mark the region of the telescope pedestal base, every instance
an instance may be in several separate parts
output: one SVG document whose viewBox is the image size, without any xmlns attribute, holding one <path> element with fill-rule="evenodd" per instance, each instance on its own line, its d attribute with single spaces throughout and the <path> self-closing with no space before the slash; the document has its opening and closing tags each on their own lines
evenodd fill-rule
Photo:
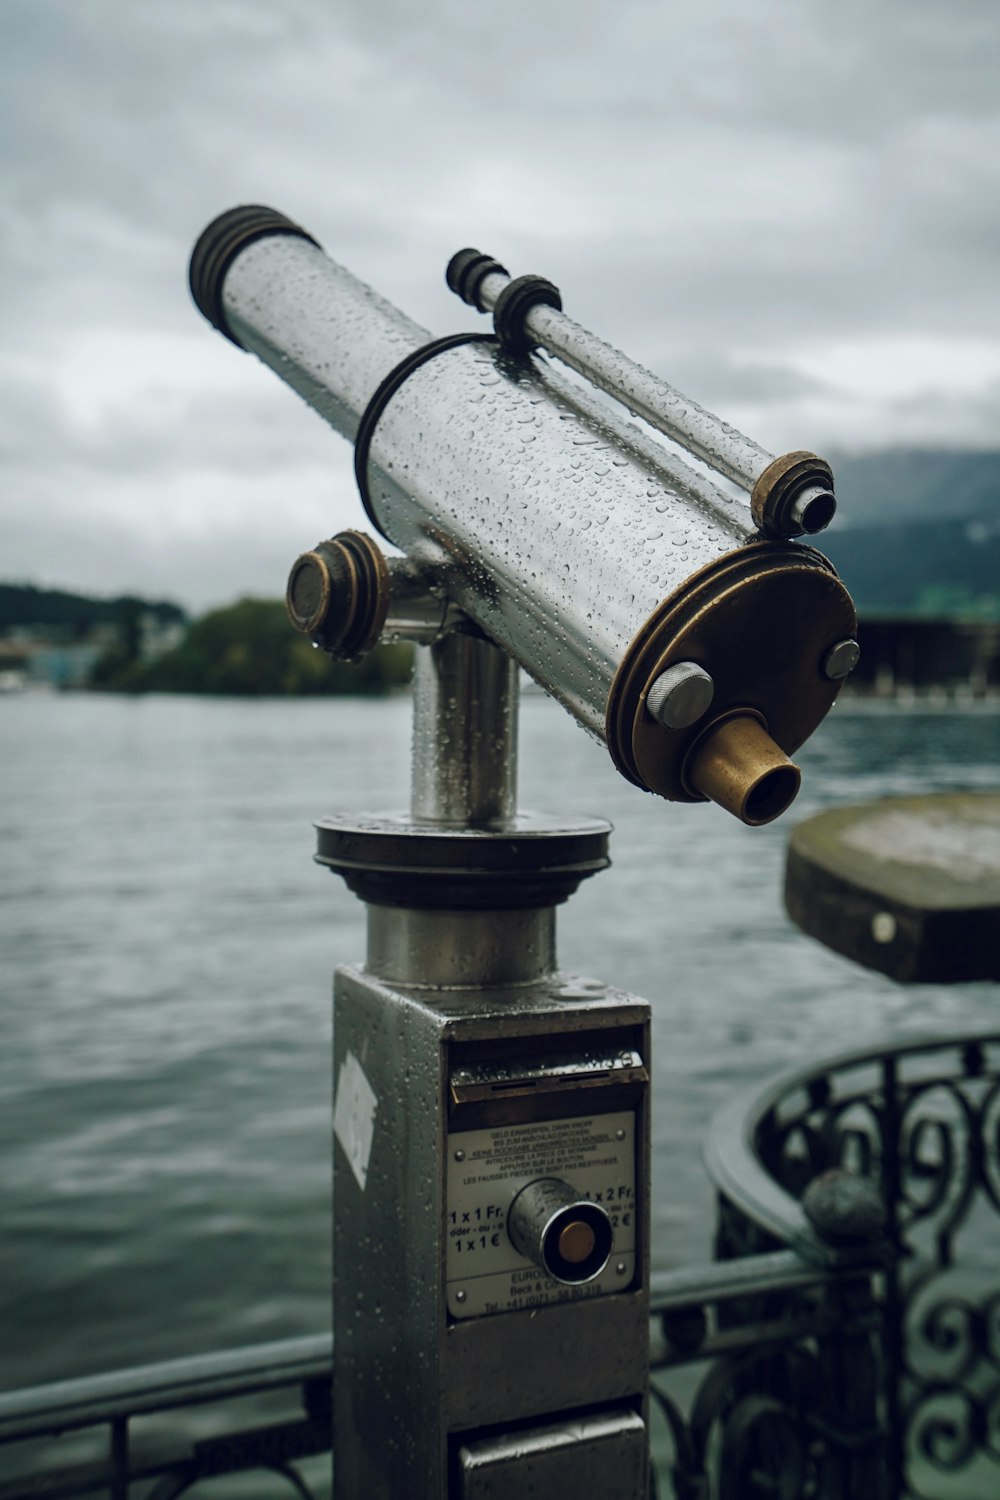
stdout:
<svg viewBox="0 0 1000 1500">
<path fill-rule="evenodd" d="M 586 1494 L 589 1500 L 648 1500 L 649 1008 L 645 1002 L 595 983 L 554 975 L 508 987 L 422 990 L 387 982 L 359 969 L 340 968 L 335 980 L 334 1313 L 334 1479 L 336 1500 L 396 1500 L 407 1493 L 427 1500 L 483 1500 L 487 1495 Z M 510 1203 L 527 1182 L 548 1176 L 562 1178 L 608 1215 L 614 1236 L 605 1266 L 586 1284 L 566 1284 L 515 1251 L 506 1230 Z"/>
</svg>

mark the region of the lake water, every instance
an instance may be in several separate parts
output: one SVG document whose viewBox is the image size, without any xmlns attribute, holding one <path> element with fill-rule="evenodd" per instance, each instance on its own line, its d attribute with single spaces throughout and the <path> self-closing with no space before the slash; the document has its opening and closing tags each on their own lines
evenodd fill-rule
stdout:
<svg viewBox="0 0 1000 1500">
<path fill-rule="evenodd" d="M 28 695 L 0 700 L 0 975 L 0 1384 L 9 1387 L 328 1328 L 330 1269 L 330 978 L 333 964 L 363 955 L 363 908 L 334 877 L 312 864 L 312 819 L 337 810 L 400 808 L 407 802 L 409 701 L 257 701 Z M 714 807 L 665 805 L 622 782 L 601 749 L 546 699 L 530 695 L 521 708 L 521 806 L 612 819 L 614 868 L 586 884 L 560 915 L 560 964 L 649 996 L 655 1010 L 654 1263 L 664 1269 L 707 1256 L 713 1203 L 698 1153 L 710 1118 L 735 1090 L 776 1070 L 884 1036 L 996 1022 L 996 986 L 899 988 L 824 951 L 790 927 L 779 899 L 787 827 L 820 807 L 892 793 L 998 786 L 1000 716 L 994 713 L 841 706 L 799 755 L 805 787 L 790 815 L 764 830 L 745 829 Z"/>
</svg>

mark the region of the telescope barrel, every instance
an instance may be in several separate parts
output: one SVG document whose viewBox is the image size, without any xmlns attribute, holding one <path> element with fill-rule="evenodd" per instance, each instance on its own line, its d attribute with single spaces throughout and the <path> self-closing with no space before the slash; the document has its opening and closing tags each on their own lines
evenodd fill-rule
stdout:
<svg viewBox="0 0 1000 1500">
<path fill-rule="evenodd" d="M 755 522 L 770 536 L 794 536 L 819 532 L 832 520 L 836 507 L 829 466 L 815 455 L 799 451 L 779 458 L 596 335 L 576 323 L 562 311 L 558 289 L 534 276 L 513 281 L 500 263 L 469 248 L 457 253 L 448 265 L 447 284 L 467 303 L 495 315 L 499 330 L 501 318 L 514 320 L 518 338 L 527 347 L 542 347 L 664 435 L 748 492 Z"/>
<path fill-rule="evenodd" d="M 429 333 L 327 256 L 306 231 L 273 210 L 251 207 L 230 210 L 211 223 L 200 237 L 192 255 L 189 280 L 194 301 L 209 321 L 240 347 L 254 353 L 307 401 L 325 421 L 353 442 L 361 415 L 386 372 L 429 339 Z"/>
<path fill-rule="evenodd" d="M 714 762 L 704 745 L 725 722 L 748 717 L 787 754 L 806 738 L 829 709 L 841 685 L 821 669 L 832 647 L 855 632 L 854 608 L 828 561 L 807 546 L 761 541 L 744 508 L 675 460 L 660 456 L 659 445 L 544 361 L 514 358 L 494 342 L 467 340 L 416 360 L 377 410 L 360 476 L 368 513 L 380 531 L 418 565 L 434 568 L 448 597 L 608 748 L 620 772 L 639 785 L 679 801 L 716 796 L 717 772 L 700 785 L 698 768 Z M 199 307 L 228 337 L 259 356 L 339 431 L 353 440 L 370 399 L 401 360 L 427 343 L 428 334 L 326 255 L 289 220 L 248 239 L 247 215 L 282 219 L 269 210 L 242 209 L 209 225 L 192 256 L 191 283 Z M 694 724 L 646 711 L 646 694 L 666 669 L 680 662 L 697 662 L 715 686 L 710 709 Z M 798 784 L 762 760 L 757 746 L 721 799 L 747 822 L 767 821 L 783 809 L 765 787 Z M 754 739 L 729 729 L 726 745 Z"/>
<path fill-rule="evenodd" d="M 756 443 L 590 331 L 586 330 L 561 310 L 538 303 L 525 316 L 525 329 L 533 341 L 674 441 L 749 492 L 774 456 Z M 479 302 L 491 313 L 511 278 L 502 272 L 491 272 L 478 286 Z"/>
</svg>

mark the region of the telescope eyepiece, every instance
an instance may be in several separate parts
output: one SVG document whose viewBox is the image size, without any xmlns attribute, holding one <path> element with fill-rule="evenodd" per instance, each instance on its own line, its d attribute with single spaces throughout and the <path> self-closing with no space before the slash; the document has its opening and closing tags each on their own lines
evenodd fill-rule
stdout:
<svg viewBox="0 0 1000 1500">
<path fill-rule="evenodd" d="M 830 523 L 836 510 L 832 470 L 827 462 L 809 451 L 795 450 L 773 460 L 758 477 L 751 494 L 751 511 L 754 521 L 765 536 L 772 539 L 786 539 L 821 531 Z"/>
<path fill-rule="evenodd" d="M 797 529 L 794 534 L 813 535 L 825 529 L 830 523 L 836 511 L 836 499 L 832 489 L 818 484 L 805 486 L 795 497 L 789 512 L 791 521 Z"/>
<path fill-rule="evenodd" d="M 289 235 L 301 238 L 318 246 L 318 242 L 308 232 L 278 211 L 259 205 L 243 205 L 224 212 L 208 225 L 195 244 L 189 265 L 189 284 L 193 300 L 205 318 L 230 341 L 242 347 L 227 324 L 222 299 L 223 286 L 226 274 L 237 255 L 254 241 L 273 235 Z"/>
<path fill-rule="evenodd" d="M 450 290 L 470 306 L 481 312 L 489 310 L 479 297 L 479 288 L 486 276 L 496 273 L 509 276 L 507 269 L 493 258 L 477 249 L 469 247 L 458 251 L 451 258 L 446 269 L 446 282 Z"/>
</svg>

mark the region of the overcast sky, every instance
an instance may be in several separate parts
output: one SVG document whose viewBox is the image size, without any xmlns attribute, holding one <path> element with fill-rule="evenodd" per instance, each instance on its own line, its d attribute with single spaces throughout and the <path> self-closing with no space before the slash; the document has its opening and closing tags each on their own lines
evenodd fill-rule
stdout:
<svg viewBox="0 0 1000 1500">
<path fill-rule="evenodd" d="M 277 596 L 295 554 L 345 525 L 361 523 L 347 447 L 265 369 L 214 333 L 190 305 L 185 278 L 190 246 L 211 217 L 240 202 L 267 202 L 306 225 L 331 253 L 436 333 L 470 325 L 470 316 L 443 287 L 443 267 L 456 247 L 477 243 L 518 273 L 537 270 L 559 283 L 569 312 L 771 448 L 858 449 L 899 444 L 1000 448 L 1000 3 L 988 0 L 507 0 L 500 6 L 453 0 L 1 0 L 0 25 L 3 215 L 0 221 L 0 576 L 107 593 L 134 590 L 200 607 L 251 592 Z"/>
</svg>

